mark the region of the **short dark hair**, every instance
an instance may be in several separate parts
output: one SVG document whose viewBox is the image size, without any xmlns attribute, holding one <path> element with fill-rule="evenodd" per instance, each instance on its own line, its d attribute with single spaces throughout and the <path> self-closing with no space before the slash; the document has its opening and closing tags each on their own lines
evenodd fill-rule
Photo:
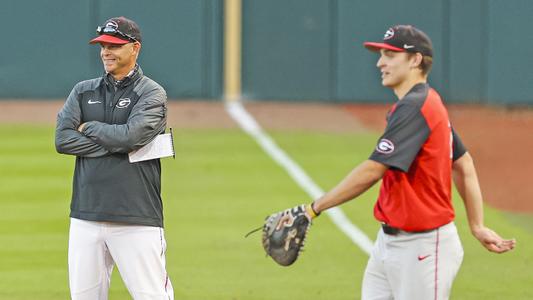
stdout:
<svg viewBox="0 0 533 300">
<path fill-rule="evenodd" d="M 432 69 L 433 59 L 431 56 L 423 55 L 419 68 L 421 69 L 423 75 L 428 75 Z M 407 53 L 409 58 L 410 58 L 416 55 L 416 53 Z"/>
<path fill-rule="evenodd" d="M 422 63 L 421 61 L 420 68 L 422 69 L 422 73 L 425 75 L 428 75 L 432 68 L 433 60 L 434 59 L 430 56 L 423 56 Z"/>
</svg>

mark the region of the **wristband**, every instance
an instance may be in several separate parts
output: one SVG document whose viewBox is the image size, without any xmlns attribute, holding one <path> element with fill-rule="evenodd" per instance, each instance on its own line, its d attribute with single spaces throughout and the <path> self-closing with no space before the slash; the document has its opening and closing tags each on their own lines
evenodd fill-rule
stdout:
<svg viewBox="0 0 533 300">
<path fill-rule="evenodd" d="M 314 210 L 313 206 L 314 202 L 312 203 L 307 205 L 306 208 L 307 211 L 309 215 L 313 218 L 319 217 L 320 213 L 318 213 Z"/>
</svg>

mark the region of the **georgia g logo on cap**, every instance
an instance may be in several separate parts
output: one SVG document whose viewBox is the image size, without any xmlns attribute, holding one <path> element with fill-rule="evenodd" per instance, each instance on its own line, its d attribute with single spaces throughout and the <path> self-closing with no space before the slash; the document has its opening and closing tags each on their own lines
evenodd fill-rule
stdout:
<svg viewBox="0 0 533 300">
<path fill-rule="evenodd" d="M 394 35 L 394 30 L 393 28 L 389 28 L 385 33 L 384 36 L 384 40 L 386 40 L 391 39 Z"/>
<path fill-rule="evenodd" d="M 110 21 L 104 25 L 106 26 L 104 27 L 110 27 L 116 29 L 118 29 L 119 26 L 118 25 L 115 21 Z"/>
</svg>

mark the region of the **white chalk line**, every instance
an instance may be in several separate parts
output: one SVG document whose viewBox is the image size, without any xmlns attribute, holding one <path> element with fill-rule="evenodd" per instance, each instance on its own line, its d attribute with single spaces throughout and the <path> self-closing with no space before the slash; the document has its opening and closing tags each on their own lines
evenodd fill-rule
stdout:
<svg viewBox="0 0 533 300">
<path fill-rule="evenodd" d="M 226 103 L 226 109 L 230 116 L 238 123 L 240 127 L 254 139 L 272 159 L 285 169 L 290 176 L 312 199 L 316 199 L 322 196 L 324 192 L 306 173 L 303 169 L 282 150 L 268 134 L 263 131 L 252 115 L 247 112 L 241 103 L 236 101 Z M 374 243 L 369 239 L 367 235 L 351 222 L 339 207 L 335 207 L 329 209 L 325 212 L 333 222 L 350 240 L 369 255 Z"/>
</svg>

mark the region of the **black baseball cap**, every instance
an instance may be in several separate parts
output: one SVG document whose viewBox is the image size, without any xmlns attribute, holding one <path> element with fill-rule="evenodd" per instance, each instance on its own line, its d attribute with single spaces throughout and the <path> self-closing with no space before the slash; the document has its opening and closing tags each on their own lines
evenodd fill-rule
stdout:
<svg viewBox="0 0 533 300">
<path fill-rule="evenodd" d="M 365 42 L 364 46 L 371 51 L 377 52 L 381 49 L 386 49 L 399 52 L 420 53 L 423 55 L 432 57 L 433 51 L 432 43 L 429 37 L 422 31 L 411 25 L 396 25 L 387 30 L 384 35 L 383 42 Z"/>
<path fill-rule="evenodd" d="M 121 16 L 112 18 L 106 21 L 103 26 L 98 26 L 96 31 L 99 36 L 93 39 L 89 42 L 90 44 L 101 43 L 121 44 L 125 44 L 133 42 L 141 42 L 142 39 L 139 27 L 135 22 L 125 17 Z"/>
</svg>

